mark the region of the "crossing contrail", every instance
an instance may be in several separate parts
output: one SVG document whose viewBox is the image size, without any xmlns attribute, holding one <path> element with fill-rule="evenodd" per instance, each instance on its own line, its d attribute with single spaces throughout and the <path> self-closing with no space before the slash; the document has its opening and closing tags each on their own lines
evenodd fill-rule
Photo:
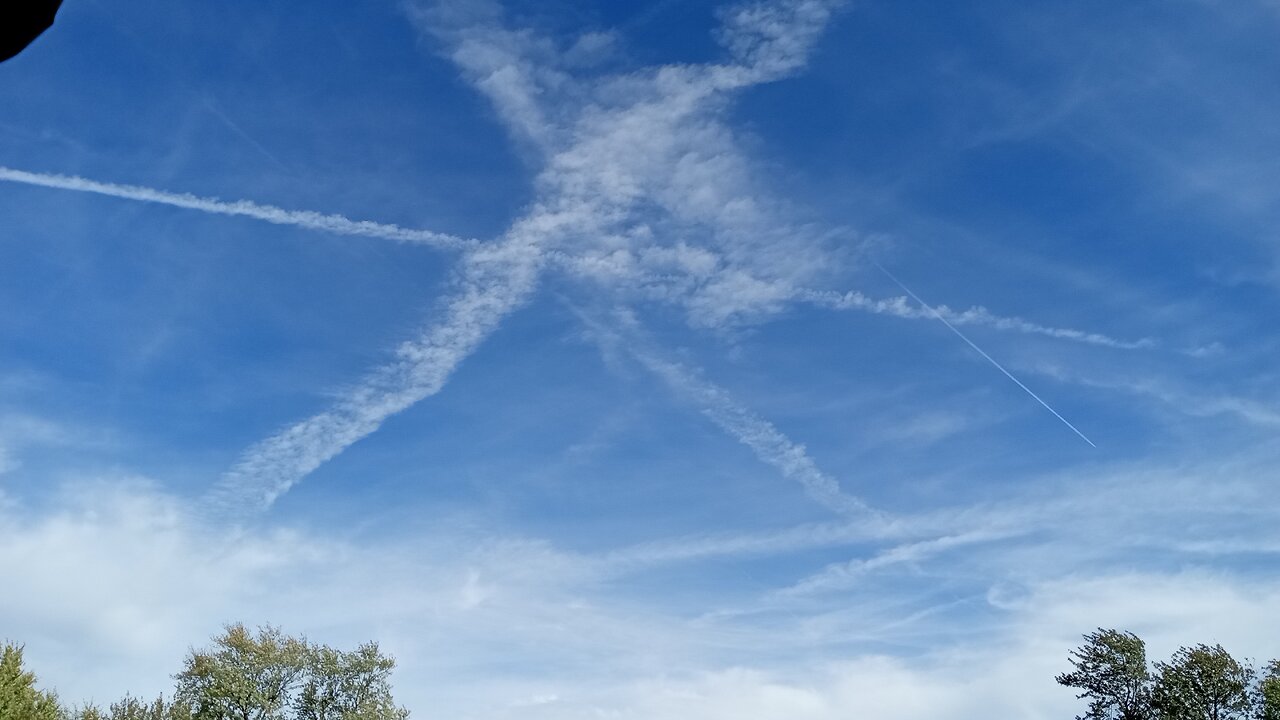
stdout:
<svg viewBox="0 0 1280 720">
<path fill-rule="evenodd" d="M 228 201 L 182 193 L 176 193 L 145 187 L 102 182 L 76 176 L 29 172 L 0 166 L 0 181 L 103 195 L 130 200 L 160 204 L 214 214 L 247 217 L 279 225 L 288 225 L 343 235 L 380 238 L 406 243 L 427 245 L 442 249 L 455 250 L 475 246 L 477 241 L 432 231 L 404 228 L 397 225 L 368 221 L 355 221 L 341 215 L 283 209 L 246 200 Z"/>
<path fill-rule="evenodd" d="M 930 305 L 924 301 L 895 276 L 877 262 L 875 266 L 888 277 L 913 299 L 925 308 L 937 319 L 1035 400 L 1087 443 L 1096 448 L 1096 444 L 1046 402 L 1013 375 L 959 330 L 941 314 Z"/>
<path fill-rule="evenodd" d="M 372 221 L 354 221 L 337 214 L 284 209 L 247 200 L 229 201 L 172 192 L 150 187 L 110 183 L 81 177 L 31 172 L 0 166 L 0 181 L 57 189 L 97 194 L 138 202 L 161 204 L 213 214 L 246 217 L 272 223 L 349 236 L 372 237 L 451 250 L 477 246 L 479 241 L 427 230 L 406 228 L 391 224 Z M 1134 341 L 1117 339 L 1097 333 L 1041 325 L 1021 318 L 998 316 L 980 306 L 957 312 L 944 305 L 918 310 L 907 305 L 904 298 L 874 299 L 855 291 L 841 292 L 795 287 L 789 291 L 793 300 L 835 310 L 857 310 L 907 319 L 929 319 L 940 315 L 954 325 L 984 325 L 998 330 L 1043 335 L 1059 339 L 1126 350 L 1155 347 L 1156 343 L 1149 337 Z M 612 268 L 598 258 L 580 257 L 560 251 L 548 251 L 547 260 L 577 275 L 595 275 L 605 271 L 633 281 L 645 281 L 660 285 L 666 278 L 657 274 L 650 275 L 627 268 Z"/>
</svg>

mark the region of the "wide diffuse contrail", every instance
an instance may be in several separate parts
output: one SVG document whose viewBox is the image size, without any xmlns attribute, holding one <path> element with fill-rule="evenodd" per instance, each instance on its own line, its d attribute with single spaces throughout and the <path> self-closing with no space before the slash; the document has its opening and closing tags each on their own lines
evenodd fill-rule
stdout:
<svg viewBox="0 0 1280 720">
<path fill-rule="evenodd" d="M 1035 400 L 1087 443 L 1096 448 L 1096 444 L 1053 408 L 1007 370 L 959 330 L 941 314 L 912 291 L 895 276 L 882 266 L 876 263 L 876 267 L 888 277 L 913 299 L 926 309 L 937 319 Z"/>
<path fill-rule="evenodd" d="M 343 235 L 379 238 L 452 250 L 475 246 L 477 241 L 432 231 L 404 228 L 397 225 L 368 221 L 355 221 L 340 215 L 292 210 L 241 200 L 231 202 L 183 193 L 173 193 L 146 187 L 101 182 L 75 176 L 29 172 L 0 166 L 0 181 L 103 195 L 137 201 L 154 203 L 214 214 L 247 217 L 279 225 L 288 225 Z"/>
</svg>

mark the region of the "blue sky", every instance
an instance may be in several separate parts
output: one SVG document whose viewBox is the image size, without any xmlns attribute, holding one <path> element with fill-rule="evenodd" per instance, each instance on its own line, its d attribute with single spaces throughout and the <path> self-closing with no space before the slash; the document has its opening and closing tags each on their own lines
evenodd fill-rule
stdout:
<svg viewBox="0 0 1280 720">
<path fill-rule="evenodd" d="M 1075 712 L 1076 701 L 1052 680 L 1081 634 L 1101 625 L 1135 630 L 1157 656 L 1201 640 L 1259 660 L 1276 656 L 1279 377 L 1274 368 L 1280 306 L 1278 5 L 1260 0 L 1103 3 L 770 0 L 736 3 L 429 0 L 297 4 L 76 1 L 65 6 L 53 31 L 0 69 L 0 568 L 0 635 L 21 641 L 42 679 L 72 701 L 165 690 L 186 649 L 238 619 L 344 645 L 375 638 L 400 659 L 396 695 L 418 715 L 460 718 L 1054 718 Z"/>
</svg>

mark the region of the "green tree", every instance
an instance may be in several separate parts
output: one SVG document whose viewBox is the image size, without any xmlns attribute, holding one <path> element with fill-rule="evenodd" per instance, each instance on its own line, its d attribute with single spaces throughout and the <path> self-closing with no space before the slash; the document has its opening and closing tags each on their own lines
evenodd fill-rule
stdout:
<svg viewBox="0 0 1280 720">
<path fill-rule="evenodd" d="M 409 712 L 396 706 L 391 694 L 390 677 L 396 662 L 381 653 L 376 643 L 366 643 L 350 653 L 285 635 L 277 628 L 265 627 L 254 633 L 238 624 L 228 626 L 223 634 L 214 638 L 214 649 L 190 652 L 183 671 L 177 675 L 177 706 L 170 706 L 169 713 L 184 712 L 188 714 L 137 715 L 145 708 L 135 701 L 118 717 L 114 714 L 103 720 L 407 720 Z"/>
<path fill-rule="evenodd" d="M 1055 679 L 1059 684 L 1080 690 L 1078 698 L 1090 700 L 1088 711 L 1076 720 L 1147 720 L 1152 717 L 1151 704 L 1151 677 L 1147 664 L 1144 642 L 1132 633 L 1100 628 L 1084 636 L 1085 644 L 1070 652 L 1070 661 L 1074 667 L 1074 671 L 1058 675 Z"/>
<path fill-rule="evenodd" d="M 1257 720 L 1280 720 L 1280 660 L 1274 660 L 1267 666 L 1265 674 L 1258 683 L 1255 699 Z"/>
<path fill-rule="evenodd" d="M 70 720 L 106 720 L 107 716 L 103 714 L 102 710 L 96 706 L 91 705 L 85 705 L 74 710 L 64 711 L 64 717 Z"/>
<path fill-rule="evenodd" d="M 391 694 L 390 675 L 395 666 L 395 660 L 382 654 L 376 643 L 371 642 L 360 646 L 354 652 L 342 652 L 327 646 L 318 646 L 310 648 L 306 676 L 296 702 L 297 720 L 406 720 L 410 712 L 396 706 Z"/>
<path fill-rule="evenodd" d="M 190 651 L 183 670 L 175 676 L 177 683 L 176 700 L 191 708 L 193 720 L 285 720 L 292 696 L 298 685 L 306 665 L 308 647 L 305 640 L 286 636 L 277 628 L 263 627 L 255 634 L 240 624 L 226 626 L 224 634 L 215 637 L 213 650 Z"/>
<path fill-rule="evenodd" d="M 96 715 L 82 715 L 75 720 L 191 720 L 192 715 L 189 707 L 182 702 L 166 702 L 162 696 L 149 703 L 127 695 L 121 700 L 111 704 L 105 713 L 95 709 Z"/>
<path fill-rule="evenodd" d="M 1191 648 L 1181 647 L 1167 663 L 1156 663 L 1157 676 L 1153 696 L 1153 704 L 1160 720 L 1243 720 L 1251 715 L 1253 704 L 1250 691 L 1255 673 L 1252 668 L 1237 661 L 1219 645 L 1211 646 L 1200 644 Z"/>
<path fill-rule="evenodd" d="M 36 680 L 35 675 L 23 669 L 23 647 L 5 643 L 0 650 L 0 720 L 61 720 L 63 712 L 54 693 L 38 690 L 35 685 Z"/>
</svg>

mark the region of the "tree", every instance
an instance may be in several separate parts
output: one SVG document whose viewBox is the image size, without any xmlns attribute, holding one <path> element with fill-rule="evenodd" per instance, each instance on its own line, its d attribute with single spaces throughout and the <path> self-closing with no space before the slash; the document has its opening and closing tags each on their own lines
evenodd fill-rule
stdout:
<svg viewBox="0 0 1280 720">
<path fill-rule="evenodd" d="M 1077 697 L 1089 699 L 1089 710 L 1076 720 L 1147 720 L 1152 717 L 1150 701 L 1151 695 L 1151 677 L 1147 665 L 1144 642 L 1132 633 L 1100 628 L 1095 632 L 1084 635 L 1085 644 L 1070 652 L 1070 660 L 1075 670 L 1055 677 L 1059 684 L 1081 690 Z"/>
<path fill-rule="evenodd" d="M 88 708 L 81 710 L 79 715 L 75 716 L 75 720 L 191 720 L 192 716 L 190 708 L 182 702 L 166 702 L 162 696 L 149 703 L 127 695 L 123 700 L 112 703 L 105 713 L 95 708 Z"/>
<path fill-rule="evenodd" d="M 1190 648 L 1180 648 L 1167 663 L 1156 663 L 1157 676 L 1152 702 L 1160 720 L 1243 720 L 1250 716 L 1253 706 L 1250 690 L 1255 673 L 1252 668 L 1237 661 L 1219 645 L 1210 646 L 1202 644 Z"/>
<path fill-rule="evenodd" d="M 191 708 L 193 720 L 285 720 L 291 697 L 305 668 L 308 647 L 305 640 L 286 636 L 277 628 L 263 627 L 255 634 L 240 624 L 226 626 L 224 634 L 214 637 L 215 649 L 202 651 L 192 650 L 186 661 L 184 670 L 174 677 L 178 680 L 176 699 Z"/>
<path fill-rule="evenodd" d="M 406 720 L 409 715 L 408 711 L 395 705 L 391 694 L 390 675 L 395 665 L 395 660 L 380 653 L 377 643 L 370 642 L 360 646 L 353 652 L 342 652 L 326 646 L 312 647 L 309 654 L 307 674 L 295 705 L 298 720 Z"/>
<path fill-rule="evenodd" d="M 156 717 L 113 716 L 105 720 L 407 720 L 409 712 L 396 706 L 391 694 L 390 676 L 396 662 L 381 653 L 376 643 L 366 643 L 350 653 L 285 635 L 277 628 L 265 627 L 254 634 L 240 624 L 228 626 L 223 634 L 214 638 L 214 650 L 191 651 L 183 671 L 176 676 L 178 687 L 176 695 L 182 710 L 189 708 L 189 715 Z"/>
<path fill-rule="evenodd" d="M 40 691 L 35 686 L 35 675 L 23 669 L 23 647 L 5 643 L 0 650 L 0 720 L 60 720 L 62 712 L 55 694 L 51 692 Z"/>
<path fill-rule="evenodd" d="M 1257 720 L 1280 720 L 1280 660 L 1274 660 L 1266 667 L 1266 673 L 1259 682 L 1255 693 L 1256 713 Z"/>
</svg>

